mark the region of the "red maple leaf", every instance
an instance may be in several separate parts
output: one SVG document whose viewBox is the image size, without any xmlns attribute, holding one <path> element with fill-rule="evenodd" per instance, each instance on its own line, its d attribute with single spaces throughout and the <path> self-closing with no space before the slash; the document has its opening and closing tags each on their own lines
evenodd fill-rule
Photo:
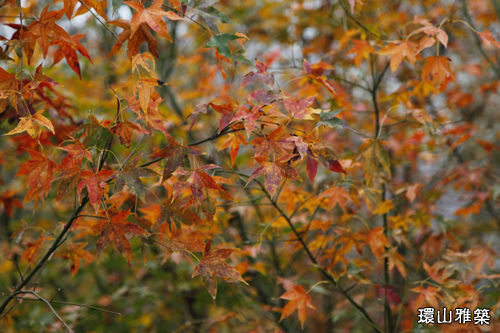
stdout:
<svg viewBox="0 0 500 333">
<path fill-rule="evenodd" d="M 77 188 L 78 195 L 81 203 L 81 191 L 87 186 L 89 199 L 91 203 L 94 207 L 97 213 L 99 209 L 100 204 L 100 200 L 102 196 L 107 185 L 106 181 L 110 178 L 114 171 L 112 170 L 101 170 L 97 174 L 93 172 L 89 171 L 82 171 L 80 175 L 81 176 L 81 180 Z"/>
<path fill-rule="evenodd" d="M 115 247 L 126 259 L 130 267 L 132 254 L 130 244 L 125 235 L 127 233 L 131 233 L 135 235 L 141 235 L 146 233 L 141 227 L 125 220 L 130 215 L 130 211 L 121 211 L 110 219 L 112 220 L 107 219 L 92 226 L 91 228 L 93 232 L 100 234 L 96 245 L 97 247 L 97 256 L 99 257 L 103 250 L 108 247 L 112 243 L 114 243 Z"/>
</svg>

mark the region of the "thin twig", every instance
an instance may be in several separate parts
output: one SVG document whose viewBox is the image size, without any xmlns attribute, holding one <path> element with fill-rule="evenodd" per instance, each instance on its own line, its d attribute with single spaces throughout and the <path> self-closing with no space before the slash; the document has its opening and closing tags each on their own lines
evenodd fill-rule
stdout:
<svg viewBox="0 0 500 333">
<path fill-rule="evenodd" d="M 68 331 L 72 333 L 74 332 L 59 315 L 52 306 L 51 303 L 39 295 L 35 292 L 34 291 L 30 291 L 22 290 L 23 291 L 19 291 L 15 294 L 14 295 L 15 298 L 16 294 L 31 294 L 33 295 L 41 301 L 45 303 L 50 309 L 53 313 L 59 320 L 68 330 Z"/>
</svg>

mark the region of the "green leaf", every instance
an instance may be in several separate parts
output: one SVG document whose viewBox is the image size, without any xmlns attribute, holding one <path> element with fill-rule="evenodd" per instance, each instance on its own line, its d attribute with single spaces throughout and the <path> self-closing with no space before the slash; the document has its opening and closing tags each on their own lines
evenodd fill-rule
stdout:
<svg viewBox="0 0 500 333">
<path fill-rule="evenodd" d="M 328 119 L 322 119 L 317 123 L 317 127 L 319 127 L 321 125 L 327 126 L 331 128 L 338 129 L 340 129 L 351 128 L 347 125 L 348 124 L 339 118 L 335 117 L 334 118 Z"/>
<path fill-rule="evenodd" d="M 216 18 L 223 23 L 235 24 L 234 23 L 227 15 L 226 15 L 222 13 L 217 9 L 215 7 L 209 6 L 207 9 L 203 10 L 206 13 L 211 16 Z"/>
<path fill-rule="evenodd" d="M 327 112 L 323 112 L 323 110 L 321 111 L 320 116 L 320 120 L 327 119 L 331 119 L 333 118 L 342 112 L 346 108 L 340 108 L 342 109 L 337 109 Z"/>
<path fill-rule="evenodd" d="M 113 15 L 115 13 L 117 9 L 121 6 L 124 0 L 112 0 L 113 11 Z"/>
<path fill-rule="evenodd" d="M 240 38 L 242 38 L 235 35 L 226 33 L 222 33 L 224 34 L 219 34 L 211 37 L 211 39 L 207 45 L 204 47 L 208 48 L 212 47 L 216 47 L 219 53 L 227 58 L 231 59 L 231 52 L 229 47 L 227 44 L 228 42 L 236 40 Z"/>
<path fill-rule="evenodd" d="M 112 178 L 116 178 L 115 188 L 115 192 L 120 192 L 123 188 L 126 184 L 144 203 L 145 199 L 145 190 L 140 177 L 152 177 L 157 176 L 157 173 L 152 170 L 144 168 L 136 168 L 131 170 L 127 170 L 115 173 Z"/>
</svg>

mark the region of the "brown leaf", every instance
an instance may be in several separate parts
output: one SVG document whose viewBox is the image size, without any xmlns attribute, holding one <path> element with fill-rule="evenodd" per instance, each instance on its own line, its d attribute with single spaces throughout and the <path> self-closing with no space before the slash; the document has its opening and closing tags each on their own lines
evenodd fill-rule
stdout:
<svg viewBox="0 0 500 333">
<path fill-rule="evenodd" d="M 217 291 L 217 282 L 216 277 L 228 278 L 233 281 L 240 281 L 248 285 L 235 268 L 224 261 L 235 251 L 239 249 L 230 249 L 224 248 L 211 251 L 211 239 L 206 243 L 201 262 L 195 267 L 192 277 L 199 275 L 201 273 L 203 281 L 208 291 L 212 297 L 215 303 Z"/>
<path fill-rule="evenodd" d="M 111 131 L 119 136 L 121 144 L 128 148 L 131 146 L 132 135 L 134 130 L 135 130 L 142 134 L 146 134 L 148 132 L 139 124 L 128 121 L 124 121 L 117 124 L 109 128 Z"/>
<path fill-rule="evenodd" d="M 121 211 L 109 220 L 103 220 L 92 227 L 92 231 L 99 234 L 97 244 L 97 256 L 99 257 L 103 250 L 108 247 L 112 243 L 114 243 L 115 247 L 126 259 L 130 267 L 132 254 L 130 244 L 125 234 L 130 232 L 134 235 L 140 235 L 145 234 L 144 230 L 138 226 L 125 220 L 130 214 L 130 210 L 126 211 Z"/>
</svg>

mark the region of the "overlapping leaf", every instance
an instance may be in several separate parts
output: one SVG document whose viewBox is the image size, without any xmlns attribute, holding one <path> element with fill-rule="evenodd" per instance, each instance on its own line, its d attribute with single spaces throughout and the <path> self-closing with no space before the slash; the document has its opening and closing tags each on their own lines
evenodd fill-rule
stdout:
<svg viewBox="0 0 500 333">
<path fill-rule="evenodd" d="M 182 167 L 189 167 L 189 160 L 188 158 L 190 155 L 195 156 L 204 154 L 199 148 L 181 145 L 174 139 L 169 142 L 169 145 L 151 155 L 152 156 L 165 158 L 165 163 L 162 181 L 163 182 L 170 178 L 177 168 Z"/>
<path fill-rule="evenodd" d="M 279 185 L 284 178 L 295 180 L 302 180 L 294 168 L 286 162 L 298 155 L 292 154 L 287 154 L 273 161 L 268 160 L 266 157 L 255 157 L 255 160 L 262 166 L 255 170 L 250 177 L 247 183 L 247 185 L 254 179 L 264 173 L 265 185 L 272 197 L 277 191 Z"/>
</svg>

